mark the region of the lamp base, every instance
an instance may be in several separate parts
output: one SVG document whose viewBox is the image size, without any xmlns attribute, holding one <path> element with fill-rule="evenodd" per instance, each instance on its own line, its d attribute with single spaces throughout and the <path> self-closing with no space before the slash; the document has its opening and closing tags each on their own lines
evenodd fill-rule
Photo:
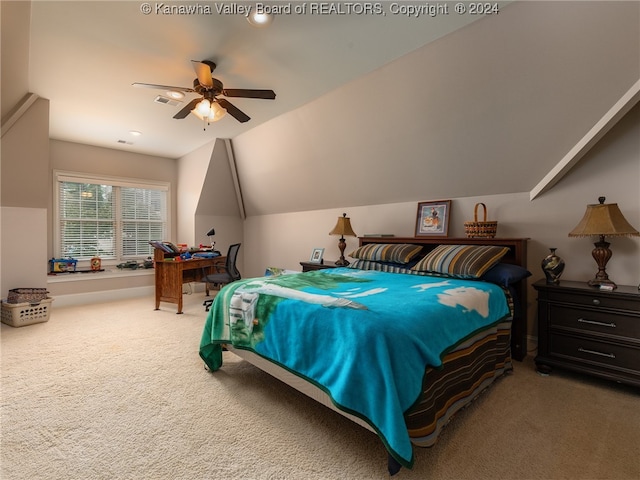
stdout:
<svg viewBox="0 0 640 480">
<path fill-rule="evenodd" d="M 335 261 L 335 265 L 340 266 L 344 266 L 349 265 L 349 261 L 346 260 L 344 256 L 344 252 L 346 247 L 346 242 L 343 236 L 339 239 L 338 247 L 339 245 L 340 254 L 341 254 L 339 259 Z"/>
<path fill-rule="evenodd" d="M 605 280 L 601 280 L 597 278 L 594 278 L 588 282 L 588 285 L 593 287 L 600 288 L 603 286 L 607 287 L 610 289 L 616 289 L 617 285 L 612 281 L 607 279 Z"/>
<path fill-rule="evenodd" d="M 598 266 L 598 272 L 594 278 L 587 283 L 591 286 L 600 288 L 602 286 L 606 286 L 613 289 L 617 288 L 617 286 L 614 282 L 610 280 L 606 272 L 606 267 L 607 263 L 613 254 L 609 248 L 610 244 L 605 241 L 604 235 L 601 235 L 599 241 L 594 243 L 595 248 L 592 252 L 592 255 Z"/>
</svg>

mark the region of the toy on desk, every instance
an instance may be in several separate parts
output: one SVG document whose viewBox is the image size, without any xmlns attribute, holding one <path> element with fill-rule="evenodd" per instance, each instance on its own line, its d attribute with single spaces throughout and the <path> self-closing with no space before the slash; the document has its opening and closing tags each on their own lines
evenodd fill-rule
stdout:
<svg viewBox="0 0 640 480">
<path fill-rule="evenodd" d="M 100 271 L 101 269 L 101 261 L 100 257 L 96 257 L 98 256 L 91 258 L 90 263 L 90 267 L 92 271 Z"/>
<path fill-rule="evenodd" d="M 194 258 L 214 258 L 219 256 L 222 254 L 218 251 L 213 250 L 211 251 L 201 251 L 193 253 L 192 256 Z"/>
<path fill-rule="evenodd" d="M 50 273 L 55 273 L 74 272 L 76 269 L 77 260 L 69 257 L 70 258 L 53 258 L 49 260 Z"/>
<path fill-rule="evenodd" d="M 135 270 L 139 268 L 144 268 L 146 269 L 153 268 L 154 264 L 150 256 L 144 262 L 140 263 L 134 260 L 130 260 L 123 263 L 117 265 L 117 269 L 128 269 Z"/>
<path fill-rule="evenodd" d="M 118 264 L 117 267 L 119 269 L 127 269 L 136 270 L 139 266 L 138 262 L 133 260 L 130 260 L 123 263 Z"/>
</svg>

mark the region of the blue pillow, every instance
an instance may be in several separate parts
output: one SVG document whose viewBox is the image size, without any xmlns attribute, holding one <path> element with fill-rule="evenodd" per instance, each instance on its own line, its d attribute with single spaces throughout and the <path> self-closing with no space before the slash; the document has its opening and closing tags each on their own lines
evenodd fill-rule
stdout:
<svg viewBox="0 0 640 480">
<path fill-rule="evenodd" d="M 480 279 L 489 282 L 497 284 L 501 286 L 507 287 L 524 279 L 532 275 L 528 270 L 520 266 L 511 264 L 502 263 L 498 263 L 487 271 Z"/>
</svg>

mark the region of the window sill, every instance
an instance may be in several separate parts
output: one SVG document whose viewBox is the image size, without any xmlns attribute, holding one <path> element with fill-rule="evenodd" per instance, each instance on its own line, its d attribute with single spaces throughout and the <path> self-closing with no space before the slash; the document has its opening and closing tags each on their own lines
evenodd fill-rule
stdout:
<svg viewBox="0 0 640 480">
<path fill-rule="evenodd" d="M 66 273 L 55 275 L 47 275 L 47 283 L 59 283 L 106 279 L 153 275 L 155 271 L 152 267 L 148 269 L 124 270 L 116 269 L 111 270 L 111 269 L 100 272 L 72 273 Z"/>
</svg>

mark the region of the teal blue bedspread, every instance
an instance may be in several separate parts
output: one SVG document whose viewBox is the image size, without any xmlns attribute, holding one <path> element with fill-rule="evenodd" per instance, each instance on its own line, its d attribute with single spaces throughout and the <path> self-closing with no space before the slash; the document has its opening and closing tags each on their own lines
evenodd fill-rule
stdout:
<svg viewBox="0 0 640 480">
<path fill-rule="evenodd" d="M 222 366 L 221 343 L 227 343 L 253 351 L 319 386 L 327 393 L 338 408 L 362 418 L 375 429 L 391 455 L 402 465 L 410 468 L 413 463 L 413 450 L 402 414 L 419 398 L 426 366 L 440 367 L 442 356 L 476 332 L 498 323 L 510 314 L 502 288 L 486 282 L 339 268 L 297 274 L 241 280 L 228 285 L 218 293 L 208 315 L 201 340 L 200 355 L 210 369 L 216 370 Z"/>
</svg>

